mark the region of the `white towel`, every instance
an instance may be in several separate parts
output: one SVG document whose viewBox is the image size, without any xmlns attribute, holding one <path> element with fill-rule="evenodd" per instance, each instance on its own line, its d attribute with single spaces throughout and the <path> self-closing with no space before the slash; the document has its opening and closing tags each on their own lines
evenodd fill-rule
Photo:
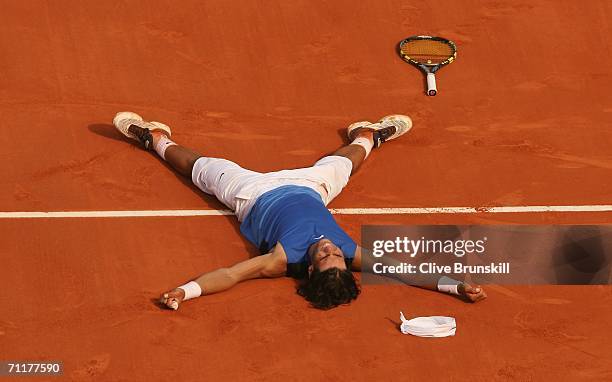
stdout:
<svg viewBox="0 0 612 382">
<path fill-rule="evenodd" d="M 446 337 L 455 335 L 456 329 L 456 322 L 454 317 L 438 316 L 418 317 L 408 320 L 406 319 L 402 312 L 400 312 L 401 325 L 400 329 L 403 334 L 409 334 L 421 337 Z"/>
</svg>

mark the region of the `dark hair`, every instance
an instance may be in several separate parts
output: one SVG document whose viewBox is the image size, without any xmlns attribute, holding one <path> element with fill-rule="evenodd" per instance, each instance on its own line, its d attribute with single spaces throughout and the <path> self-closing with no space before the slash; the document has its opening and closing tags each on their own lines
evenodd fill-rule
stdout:
<svg viewBox="0 0 612 382">
<path fill-rule="evenodd" d="M 302 296 L 316 308 L 325 310 L 330 309 L 342 304 L 350 303 L 350 301 L 356 299 L 360 292 L 360 288 L 350 270 L 342 270 L 336 267 L 321 271 L 314 269 L 310 276 L 305 278 L 298 288 L 297 293 Z"/>
</svg>

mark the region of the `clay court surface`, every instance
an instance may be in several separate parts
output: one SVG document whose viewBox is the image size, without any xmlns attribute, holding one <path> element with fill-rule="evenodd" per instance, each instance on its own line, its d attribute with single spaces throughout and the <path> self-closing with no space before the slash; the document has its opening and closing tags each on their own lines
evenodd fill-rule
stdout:
<svg viewBox="0 0 612 382">
<path fill-rule="evenodd" d="M 209 156 L 225 157 L 253 170 L 266 171 L 307 166 L 344 143 L 344 127 L 357 120 L 375 120 L 387 114 L 410 114 L 415 124 L 409 135 L 374 152 L 330 208 L 570 205 L 607 205 L 612 199 L 612 109 L 609 35 L 612 4 L 608 1 L 273 1 L 154 1 L 3 1 L 0 19 L 1 211 L 214 210 L 225 208 L 172 173 L 162 161 L 125 141 L 109 122 L 117 111 L 130 110 L 172 126 L 176 140 Z M 357 380 L 600 381 L 612 379 L 611 342 L 612 290 L 609 286 L 487 286 L 488 300 L 472 305 L 438 293 L 397 285 L 366 286 L 356 303 L 328 311 L 314 310 L 296 294 L 292 279 L 250 281 L 227 292 L 185 303 L 178 312 L 160 310 L 153 302 L 160 293 L 206 271 L 236 263 L 257 253 L 240 235 L 233 216 L 192 217 L 0 219 L 0 281 L 0 359 L 62 360 L 65 368 L 63 379 L 77 381 Z M 612 212 L 605 212 L 360 215 L 337 215 L 339 222 L 358 242 L 362 224 L 611 224 Z M 457 42 L 458 60 L 438 73 L 438 97 L 425 97 L 423 75 L 396 56 L 396 42 L 412 34 L 441 35 Z M 400 309 L 409 316 L 448 315 L 457 318 L 457 336 L 429 340 L 400 334 L 398 328 Z"/>
</svg>

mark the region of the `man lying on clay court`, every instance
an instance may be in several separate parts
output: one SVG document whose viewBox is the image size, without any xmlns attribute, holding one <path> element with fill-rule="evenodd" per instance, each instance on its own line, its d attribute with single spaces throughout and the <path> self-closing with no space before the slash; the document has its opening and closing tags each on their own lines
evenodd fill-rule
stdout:
<svg viewBox="0 0 612 382">
<path fill-rule="evenodd" d="M 177 144 L 170 139 L 170 127 L 158 122 L 146 122 L 137 114 L 130 112 L 119 112 L 113 120 L 115 127 L 126 136 L 139 142 L 148 150 L 153 150 L 181 174 L 192 179 L 193 183 L 205 193 L 213 195 L 233 211 L 241 223 L 240 232 L 261 251 L 262 255 L 243 261 L 228 268 L 222 268 L 202 275 L 196 279 L 161 295 L 161 304 L 176 310 L 182 302 L 203 295 L 224 291 L 238 283 L 250 279 L 290 276 L 303 280 L 297 291 L 316 308 L 327 309 L 350 302 L 359 295 L 360 289 L 351 271 L 361 271 L 362 250 L 338 225 L 326 207 L 347 184 L 350 176 L 368 156 L 373 148 L 378 148 L 385 142 L 399 137 L 411 129 L 413 123 L 409 117 L 401 115 L 386 116 L 376 123 L 358 122 L 347 127 L 350 144 L 319 160 L 312 167 L 265 173 L 260 173 L 244 169 L 229 160 L 205 157 Z M 443 277 L 436 282 L 421 287 L 458 295 L 473 303 L 487 297 L 482 288 Z M 401 280 L 410 284 L 411 280 Z"/>
</svg>

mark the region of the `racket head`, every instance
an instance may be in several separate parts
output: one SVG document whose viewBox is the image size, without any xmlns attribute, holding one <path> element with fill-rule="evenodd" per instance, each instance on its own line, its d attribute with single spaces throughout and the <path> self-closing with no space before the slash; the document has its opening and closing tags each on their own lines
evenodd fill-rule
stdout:
<svg viewBox="0 0 612 382">
<path fill-rule="evenodd" d="M 455 60 L 457 56 L 457 49 L 455 43 L 447 39 L 430 36 L 420 35 L 406 38 L 398 43 L 398 53 L 403 60 L 411 64 L 431 72 L 435 72 L 440 67 L 449 64 Z"/>
</svg>

